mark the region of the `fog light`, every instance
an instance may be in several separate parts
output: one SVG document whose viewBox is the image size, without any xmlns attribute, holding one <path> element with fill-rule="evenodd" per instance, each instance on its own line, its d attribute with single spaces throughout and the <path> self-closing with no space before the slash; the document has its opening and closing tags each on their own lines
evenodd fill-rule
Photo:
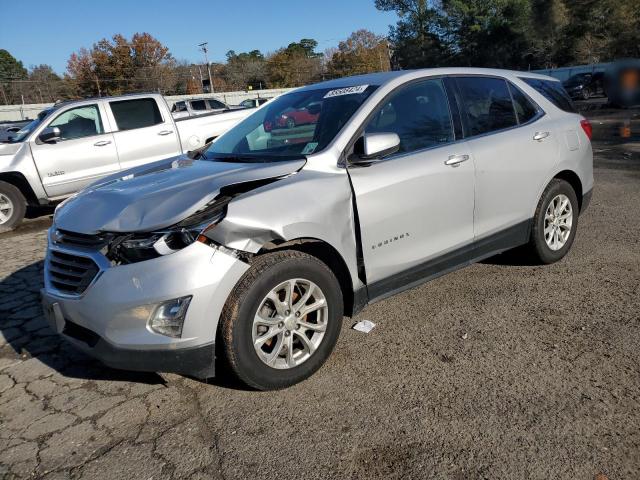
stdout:
<svg viewBox="0 0 640 480">
<path fill-rule="evenodd" d="M 186 296 L 164 302 L 158 305 L 154 310 L 149 323 L 150 328 L 155 332 L 166 336 L 175 337 L 180 337 L 182 333 L 183 324 L 190 301 L 193 296 Z"/>
</svg>

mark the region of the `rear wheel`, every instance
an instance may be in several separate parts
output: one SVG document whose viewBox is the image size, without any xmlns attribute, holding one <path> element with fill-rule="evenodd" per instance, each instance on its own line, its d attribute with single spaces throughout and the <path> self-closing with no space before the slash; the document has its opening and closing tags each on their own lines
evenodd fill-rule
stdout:
<svg viewBox="0 0 640 480">
<path fill-rule="evenodd" d="M 554 263 L 564 257 L 570 249 L 574 240 L 578 223 L 579 206 L 575 192 L 569 183 L 560 179 L 553 179 L 545 190 L 539 202 L 534 218 L 529 247 L 530 251 L 539 262 L 546 264 Z"/>
<path fill-rule="evenodd" d="M 227 300 L 221 319 L 220 330 L 224 356 L 232 372 L 247 385 L 260 390 L 269 390 L 287 387 L 306 379 L 321 367 L 335 346 L 341 327 L 343 312 L 342 293 L 337 280 L 332 271 L 321 261 L 305 253 L 294 251 L 280 251 L 257 257 Z"/>
<path fill-rule="evenodd" d="M 26 200 L 18 188 L 9 183 L 0 181 L 0 232 L 12 230 L 23 220 L 26 210 Z"/>
</svg>

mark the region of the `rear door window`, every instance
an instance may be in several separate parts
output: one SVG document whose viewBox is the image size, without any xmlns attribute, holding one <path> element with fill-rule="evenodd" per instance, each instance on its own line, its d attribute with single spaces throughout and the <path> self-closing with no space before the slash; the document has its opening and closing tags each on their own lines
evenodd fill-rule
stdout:
<svg viewBox="0 0 640 480">
<path fill-rule="evenodd" d="M 110 107 L 119 130 L 127 130 L 143 128 L 163 123 L 162 117 L 156 101 L 151 98 L 143 98 L 141 99 L 135 99 L 110 102 Z"/>
<path fill-rule="evenodd" d="M 545 80 L 523 77 L 519 78 L 537 91 L 558 108 L 566 112 L 573 113 L 577 112 L 569 96 L 559 81 Z"/>
<path fill-rule="evenodd" d="M 450 112 L 447 97 L 441 79 L 430 79 L 408 85 L 395 92 L 379 107 L 365 128 L 365 133 L 397 133 L 400 139 L 400 147 L 399 152 L 406 153 L 452 142 L 454 138 Z"/>
<path fill-rule="evenodd" d="M 461 97 L 461 104 L 462 114 L 467 120 L 467 136 L 473 136 L 485 134 L 516 126 L 518 122 L 507 83 L 504 79 L 477 76 L 479 77 L 457 77 L 456 81 Z"/>
<path fill-rule="evenodd" d="M 532 101 L 519 89 L 512 84 L 509 84 L 514 106 L 519 124 L 523 124 L 527 123 L 533 119 L 538 115 L 538 107 L 532 103 Z"/>
</svg>

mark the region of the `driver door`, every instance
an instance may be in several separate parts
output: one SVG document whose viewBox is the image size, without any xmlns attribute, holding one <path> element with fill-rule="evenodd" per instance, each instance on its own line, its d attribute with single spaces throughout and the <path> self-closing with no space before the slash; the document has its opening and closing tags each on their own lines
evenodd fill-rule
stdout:
<svg viewBox="0 0 640 480">
<path fill-rule="evenodd" d="M 61 138 L 48 142 L 43 142 L 36 138 L 30 141 L 30 148 L 43 185 L 48 197 L 53 198 L 71 195 L 99 178 L 120 170 L 117 151 L 112 133 L 106 133 L 103 113 L 99 104 L 95 103 L 67 108 L 55 115 L 45 127 L 58 127 L 61 132 Z"/>
<path fill-rule="evenodd" d="M 456 141 L 446 92 L 441 79 L 425 79 L 401 87 L 384 100 L 365 127 L 364 133 L 396 133 L 400 139 L 400 148 L 397 153 L 366 166 L 349 165 L 348 170 L 356 200 L 369 296 L 373 299 L 441 271 L 449 264 L 442 257 L 453 251 L 462 251 L 473 244 L 474 182 L 474 164 L 466 141 Z M 452 164 L 451 157 L 458 158 L 458 162 Z"/>
</svg>

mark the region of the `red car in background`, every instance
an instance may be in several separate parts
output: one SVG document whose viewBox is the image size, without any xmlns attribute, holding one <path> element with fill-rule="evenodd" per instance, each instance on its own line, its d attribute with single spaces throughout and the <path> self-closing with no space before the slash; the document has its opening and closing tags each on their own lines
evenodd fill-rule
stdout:
<svg viewBox="0 0 640 480">
<path fill-rule="evenodd" d="M 270 131 L 275 128 L 293 128 L 300 125 L 313 124 L 317 122 L 320 112 L 320 104 L 316 103 L 312 103 L 302 108 L 297 109 L 293 108 L 286 110 L 278 116 L 273 121 L 265 121 L 264 126 L 266 131 Z"/>
</svg>

